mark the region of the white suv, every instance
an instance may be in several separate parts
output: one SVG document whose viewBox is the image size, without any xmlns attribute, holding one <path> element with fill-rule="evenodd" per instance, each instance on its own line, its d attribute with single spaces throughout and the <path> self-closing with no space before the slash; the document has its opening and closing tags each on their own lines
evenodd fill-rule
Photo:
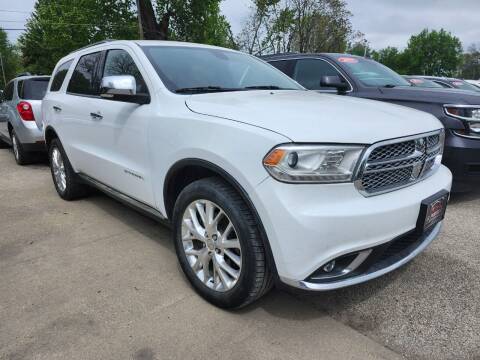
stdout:
<svg viewBox="0 0 480 360">
<path fill-rule="evenodd" d="M 86 185 L 93 186 L 151 216 L 171 224 L 178 259 L 185 274 L 198 293 L 217 306 L 232 308 L 244 306 L 266 293 L 274 283 L 317 291 L 335 289 L 367 281 L 399 267 L 420 253 L 439 233 L 451 185 L 451 173 L 441 163 L 444 133 L 439 120 L 425 113 L 390 104 L 309 92 L 279 71 L 255 57 L 227 49 L 185 43 L 138 41 L 102 42 L 64 57 L 55 68 L 52 84 L 62 83 L 48 91 L 43 103 L 45 140 L 48 146 L 54 184 L 60 196 L 67 201 L 86 195 Z"/>
</svg>

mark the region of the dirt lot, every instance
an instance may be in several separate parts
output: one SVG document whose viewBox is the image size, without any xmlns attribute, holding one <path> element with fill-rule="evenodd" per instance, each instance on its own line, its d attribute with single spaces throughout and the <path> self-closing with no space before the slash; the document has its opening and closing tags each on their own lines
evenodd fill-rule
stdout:
<svg viewBox="0 0 480 360">
<path fill-rule="evenodd" d="M 100 194 L 81 201 L 67 203 L 59 199 L 54 190 L 48 168 L 42 164 L 25 167 L 15 166 L 10 150 L 0 151 L 0 308 L 0 359 L 229 359 L 421 359 L 480 359 L 480 284 L 478 273 L 480 266 L 480 193 L 454 197 L 450 205 L 443 234 L 421 255 L 409 265 L 381 279 L 345 290 L 313 295 L 294 295 L 274 290 L 259 302 L 239 312 L 227 312 L 214 308 L 196 296 L 180 272 L 170 240 L 169 230 Z"/>
</svg>

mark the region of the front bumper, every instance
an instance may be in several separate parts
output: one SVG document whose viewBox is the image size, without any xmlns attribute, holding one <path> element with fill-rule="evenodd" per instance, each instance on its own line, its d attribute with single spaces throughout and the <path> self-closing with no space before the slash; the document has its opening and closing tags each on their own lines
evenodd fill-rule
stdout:
<svg viewBox="0 0 480 360">
<path fill-rule="evenodd" d="M 316 282 L 307 280 L 301 281 L 292 281 L 286 278 L 280 279 L 285 283 L 290 286 L 306 290 L 317 291 L 327 291 L 346 287 L 362 283 L 377 278 L 390 272 L 404 265 L 410 261 L 423 251 L 438 235 L 442 227 L 442 223 L 439 223 L 429 232 L 417 238 L 413 235 L 405 235 L 406 238 L 412 236 L 414 241 L 410 241 L 406 247 L 396 253 L 391 253 L 382 257 L 370 265 L 362 271 L 358 273 L 337 281 L 325 282 Z M 391 242 L 396 243 L 395 240 Z"/>
<path fill-rule="evenodd" d="M 461 192 L 464 191 L 470 191 L 479 187 L 480 185 L 480 139 L 473 139 L 456 135 L 450 130 L 446 130 L 446 143 L 443 162 L 452 172 L 454 181 L 453 186 L 453 191 Z"/>
<path fill-rule="evenodd" d="M 308 281 L 309 277 L 328 262 L 348 254 L 374 248 L 413 231 L 416 227 L 422 201 L 443 190 L 449 191 L 451 187 L 451 172 L 442 165 L 435 174 L 417 184 L 389 193 L 368 198 L 361 195 L 353 184 L 311 185 L 295 185 L 281 183 L 269 178 L 257 187 L 254 202 L 267 234 L 278 274 L 281 281 L 289 285 L 309 290 L 328 290 L 360 283 L 382 275 L 399 267 L 420 253 L 437 235 L 440 229 L 439 225 L 428 235 L 408 254 L 388 265 L 374 271 L 366 271 L 358 275 L 325 284 L 312 283 Z"/>
</svg>

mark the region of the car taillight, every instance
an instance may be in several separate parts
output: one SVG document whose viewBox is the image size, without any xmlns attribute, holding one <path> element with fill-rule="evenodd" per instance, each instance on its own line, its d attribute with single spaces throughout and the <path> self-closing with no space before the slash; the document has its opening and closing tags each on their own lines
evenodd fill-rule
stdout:
<svg viewBox="0 0 480 360">
<path fill-rule="evenodd" d="M 35 116 L 34 118 L 33 110 L 31 104 L 25 101 L 21 101 L 21 102 L 17 104 L 17 110 L 23 121 L 35 121 Z"/>
</svg>

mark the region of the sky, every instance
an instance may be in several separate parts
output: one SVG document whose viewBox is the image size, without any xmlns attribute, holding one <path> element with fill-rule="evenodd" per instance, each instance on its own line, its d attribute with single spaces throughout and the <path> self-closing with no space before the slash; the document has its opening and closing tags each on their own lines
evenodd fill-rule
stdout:
<svg viewBox="0 0 480 360">
<path fill-rule="evenodd" d="M 405 47 L 410 36 L 419 32 L 424 28 L 437 29 L 444 28 L 460 38 L 465 48 L 474 43 L 480 44 L 480 0 L 347 0 L 348 8 L 353 14 L 352 22 L 354 29 L 363 32 L 373 48 L 378 49 L 388 46 Z M 22 28 L 32 9 L 36 0 L 0 0 L 0 27 L 7 28 Z M 236 34 L 240 31 L 251 6 L 251 0 L 223 0 L 222 5 L 222 10 L 232 25 L 232 30 Z M 16 41 L 21 31 L 8 31 L 10 41 Z"/>
</svg>

